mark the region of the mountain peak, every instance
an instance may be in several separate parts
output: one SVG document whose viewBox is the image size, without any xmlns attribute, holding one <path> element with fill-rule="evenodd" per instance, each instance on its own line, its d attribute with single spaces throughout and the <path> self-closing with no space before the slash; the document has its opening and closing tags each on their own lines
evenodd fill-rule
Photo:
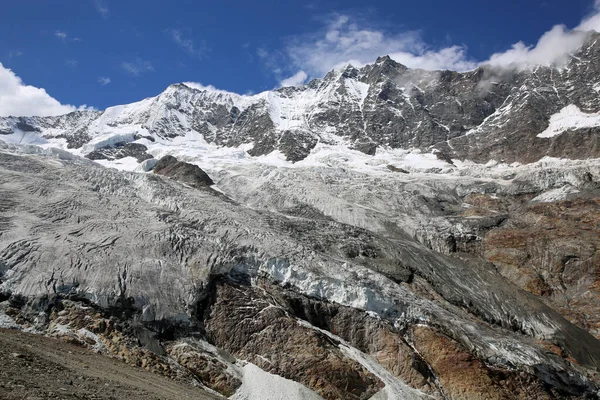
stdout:
<svg viewBox="0 0 600 400">
<path fill-rule="evenodd" d="M 428 150 L 437 148 L 453 158 L 484 162 L 492 158 L 508 161 L 531 162 L 546 156 L 561 156 L 566 148 L 570 158 L 600 157 L 600 146 L 593 145 L 599 140 L 593 130 L 580 137 L 589 138 L 589 144 L 575 149 L 565 140 L 535 137 L 546 129 L 551 117 L 565 107 L 575 105 L 588 114 L 600 111 L 598 96 L 600 71 L 595 60 L 600 60 L 600 34 L 591 32 L 586 46 L 572 56 L 566 69 L 558 70 L 543 66 L 532 72 L 486 66 L 467 72 L 413 70 L 395 61 L 388 55 L 378 57 L 374 63 L 358 68 L 349 64 L 330 72 L 322 79 L 314 79 L 307 86 L 282 88 L 253 95 L 241 95 L 192 82 L 172 84 L 158 96 L 127 105 L 112 107 L 99 114 L 77 113 L 58 118 L 35 118 L 28 123 L 37 135 L 51 141 L 67 139 L 68 148 L 80 148 L 86 144 L 86 151 L 147 137 L 162 139 L 200 135 L 213 146 L 245 148 L 253 157 L 279 151 L 294 162 L 308 156 L 318 143 L 344 142 L 349 148 L 373 155 L 378 147 Z M 0 133 L 25 132 L 15 119 L 0 119 Z M 556 145 L 548 146 L 549 141 L 557 141 Z M 519 145 L 525 140 L 529 146 Z M 531 96 L 539 92 L 544 96 Z"/>
<path fill-rule="evenodd" d="M 381 56 L 376 59 L 375 63 L 378 64 L 389 62 L 393 62 L 393 61 L 389 55 L 383 55 L 385 56 Z"/>
<path fill-rule="evenodd" d="M 388 55 L 384 55 L 377 58 L 374 64 L 379 65 L 388 65 L 396 69 L 407 69 L 409 68 L 404 65 L 400 63 L 399 63 L 393 59 Z"/>
</svg>

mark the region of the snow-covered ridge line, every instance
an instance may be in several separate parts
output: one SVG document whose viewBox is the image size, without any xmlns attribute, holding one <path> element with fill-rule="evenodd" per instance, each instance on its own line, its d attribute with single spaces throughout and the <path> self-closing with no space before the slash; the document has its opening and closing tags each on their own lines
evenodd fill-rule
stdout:
<svg viewBox="0 0 600 400">
<path fill-rule="evenodd" d="M 528 163 L 549 156 L 577 159 L 600 158 L 596 136 L 582 131 L 591 146 L 583 146 L 566 141 L 556 141 L 550 148 L 546 139 L 567 130 L 600 125 L 600 114 L 586 114 L 573 105 L 552 116 L 564 104 L 577 104 L 587 111 L 599 111 L 597 71 L 581 72 L 577 67 L 600 58 L 600 47 L 571 61 L 571 72 L 544 67 L 534 71 L 496 76 L 497 71 L 485 66 L 469 73 L 411 70 L 387 57 L 380 57 L 375 63 L 358 68 L 346 65 L 304 85 L 279 88 L 255 94 L 239 94 L 192 82 L 173 84 L 158 95 L 130 104 L 115 106 L 96 112 L 77 112 L 53 118 L 0 118 L 0 140 L 60 147 L 84 156 L 99 149 L 91 158 L 106 158 L 101 164 L 130 170 L 136 168 L 132 162 L 113 160 L 128 153 L 117 149 L 126 145 L 139 159 L 160 154 L 182 155 L 192 162 L 224 161 L 223 154 L 235 155 L 233 162 L 241 160 L 284 166 L 295 162 L 301 166 L 328 165 L 359 170 L 383 172 L 388 165 L 407 172 L 431 170 L 450 172 L 456 164 L 449 160 L 472 160 L 484 164 L 492 159 Z M 429 156 L 434 148 L 441 160 Z M 551 120 L 548 129 L 538 135 L 545 127 L 545 120 Z M 176 141 L 191 138 L 193 142 Z M 532 145 L 521 146 L 525 140 Z"/>
</svg>

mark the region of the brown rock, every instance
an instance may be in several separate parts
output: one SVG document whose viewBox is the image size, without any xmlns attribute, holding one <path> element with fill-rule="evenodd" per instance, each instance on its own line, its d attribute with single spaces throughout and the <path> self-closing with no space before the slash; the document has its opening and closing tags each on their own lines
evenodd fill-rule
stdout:
<svg viewBox="0 0 600 400">
<path fill-rule="evenodd" d="M 383 387 L 383 383 L 376 377 L 355 361 L 347 358 L 339 349 L 337 343 L 319 331 L 302 326 L 282 308 L 267 299 L 261 290 L 254 288 L 221 283 L 217 285 L 214 302 L 205 321 L 207 337 L 214 344 L 229 351 L 239 358 L 249 360 L 268 372 L 299 382 L 312 389 L 326 399 L 368 399 Z"/>
<path fill-rule="evenodd" d="M 467 399 L 471 400 L 484 399 L 488 400 L 497 399 L 534 399 L 539 400 L 552 398 L 534 376 L 513 371 L 494 369 L 487 366 L 464 349 L 455 341 L 434 331 L 430 327 L 416 326 L 411 329 L 415 347 L 432 368 L 440 383 L 443 388 L 445 396 L 451 399 Z"/>
<path fill-rule="evenodd" d="M 512 214 L 509 224 L 485 234 L 483 256 L 495 265 L 500 273 L 522 288 L 541 297 L 546 304 L 562 314 L 566 319 L 580 326 L 600 338 L 600 198 L 580 199 L 550 203 L 538 203 L 527 207 L 523 210 Z"/>
</svg>

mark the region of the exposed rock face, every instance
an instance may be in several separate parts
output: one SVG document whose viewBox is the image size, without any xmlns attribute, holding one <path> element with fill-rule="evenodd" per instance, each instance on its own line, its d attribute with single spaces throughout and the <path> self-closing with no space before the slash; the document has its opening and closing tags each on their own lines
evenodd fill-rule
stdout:
<svg viewBox="0 0 600 400">
<path fill-rule="evenodd" d="M 174 156 L 165 156 L 158 161 L 153 168 L 153 173 L 174 179 L 179 182 L 184 183 L 195 188 L 200 188 L 209 186 L 214 184 L 211 178 L 201 169 L 197 166 L 186 162 L 178 161 Z"/>
<path fill-rule="evenodd" d="M 203 351 L 202 347 L 196 346 L 194 342 L 190 342 L 176 342 L 168 345 L 166 350 L 171 358 L 189 371 L 207 387 L 227 397 L 232 396 L 241 385 L 240 376 L 238 376 L 230 370 L 231 363 L 226 363 L 217 356 L 207 351 Z M 234 358 L 231 362 L 235 362 Z"/>
<path fill-rule="evenodd" d="M 147 153 L 147 147 L 138 143 L 117 143 L 112 147 L 95 150 L 85 156 L 90 160 L 113 159 L 121 159 L 127 157 L 132 157 L 136 158 L 137 162 L 141 163 L 153 157 Z"/>
<path fill-rule="evenodd" d="M 384 385 L 379 379 L 355 361 L 346 357 L 329 337 L 317 331 L 299 325 L 298 321 L 281 308 L 271 303 L 256 289 L 220 284 L 215 289 L 215 302 L 207 312 L 205 327 L 208 340 L 216 345 L 229 351 L 238 358 L 251 361 L 266 371 L 297 381 L 312 389 L 326 399 L 346 398 L 351 399 L 367 399 L 380 390 Z"/>
<path fill-rule="evenodd" d="M 76 112 L 60 117 L 0 118 L 0 132 L 18 142 L 29 133 L 62 145 L 61 139 L 66 139 L 68 149 L 79 149 L 94 159 L 120 157 L 133 149 L 115 150 L 115 144 L 161 140 L 169 142 L 180 137 L 200 135 L 214 146 L 243 147 L 253 156 L 265 155 L 277 150 L 292 162 L 305 159 L 318 144 L 348 143 L 349 147 L 373 155 L 378 147 L 430 150 L 434 148 L 445 158 L 477 161 L 534 162 L 546 156 L 580 159 L 600 156 L 599 125 L 564 127 L 552 137 L 538 137 L 549 125 L 551 117 L 567 107 L 577 107 L 586 115 L 600 111 L 597 89 L 600 85 L 600 43 L 598 33 L 589 32 L 582 48 L 572 55 L 565 66 L 538 67 L 530 71 L 507 70 L 483 66 L 469 72 L 411 70 L 387 57 L 379 57 L 375 63 L 359 69 L 351 66 L 331 72 L 322 79 L 316 79 L 303 87 L 287 87 L 251 96 L 245 96 L 219 91 L 201 90 L 182 84 L 172 85 L 159 95 L 131 105 L 112 107 L 103 112 Z M 141 159 L 148 156 L 136 150 L 133 155 Z M 110 134 L 116 126 L 119 133 Z"/>
<path fill-rule="evenodd" d="M 417 326 L 411 332 L 416 348 L 423 358 L 429 361 L 432 370 L 438 377 L 440 386 L 444 388 L 444 395 L 453 399 L 505 399 L 512 398 L 543 399 L 551 399 L 561 395 L 557 393 L 549 393 L 544 387 L 534 376 L 507 370 L 499 370 L 490 368 L 473 356 L 452 339 L 434 332 L 431 328 Z"/>
<path fill-rule="evenodd" d="M 597 311 L 600 306 L 600 300 L 598 268 L 600 264 L 600 203 L 598 197 L 590 199 L 583 198 L 549 203 L 543 202 L 527 205 L 520 213 L 514 213 L 511 219 L 501 229 L 493 230 L 485 236 L 483 244 L 485 257 L 496 265 L 500 273 L 524 289 L 542 297 L 547 304 L 561 312 L 566 318 L 596 335 L 600 337 L 600 321 Z"/>
<path fill-rule="evenodd" d="M 469 134 L 454 138 L 436 146 L 454 158 L 468 159 L 483 162 L 493 159 L 509 162 L 518 161 L 523 163 L 536 161 L 544 156 L 561 157 L 577 159 L 598 158 L 598 153 L 600 136 L 597 128 L 568 130 L 561 134 L 550 138 L 541 138 L 537 136 L 548 127 L 549 117 L 570 105 L 575 105 L 587 113 L 594 113 L 600 110 L 597 88 L 599 87 L 593 65 L 597 65 L 600 58 L 600 48 L 598 40 L 598 33 L 589 33 L 587 42 L 578 51 L 575 59 L 571 59 L 564 68 L 538 67 L 530 73 L 520 73 L 515 80 L 498 79 L 498 82 L 514 82 L 502 105 L 486 117 L 485 121 Z M 487 80 L 487 90 L 495 91 L 498 84 Z M 503 71 L 496 71 L 498 75 L 503 75 Z"/>
</svg>

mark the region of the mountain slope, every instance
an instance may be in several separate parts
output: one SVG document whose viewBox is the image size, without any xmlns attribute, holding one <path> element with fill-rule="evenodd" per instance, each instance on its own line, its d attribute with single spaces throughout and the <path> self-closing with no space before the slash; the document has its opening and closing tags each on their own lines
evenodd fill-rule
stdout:
<svg viewBox="0 0 600 400">
<path fill-rule="evenodd" d="M 534 297 L 517 288 L 485 263 L 467 261 L 434 252 L 401 231 L 402 221 L 410 221 L 428 203 L 429 191 L 436 186 L 441 195 L 453 192 L 432 180 L 416 185 L 405 174 L 367 178 L 360 173 L 323 168 L 291 169 L 227 174 L 238 190 L 248 189 L 246 204 L 269 200 L 266 188 L 250 189 L 238 179 L 281 174 L 266 181 L 283 196 L 280 204 L 246 206 L 204 185 L 196 189 L 156 175 L 127 173 L 105 168 L 61 152 L 48 153 L 37 147 L 8 146 L 0 154 L 2 173 L 2 234 L 0 238 L 4 310 L 22 321 L 29 321 L 63 336 L 94 332 L 93 343 L 111 352 L 117 337 L 132 332 L 153 351 L 191 365 L 178 351 L 186 342 L 201 358 L 215 357 L 185 339 L 198 337 L 270 372 L 304 384 L 326 398 L 368 398 L 383 388 L 406 391 L 459 398 L 464 389 L 474 398 L 490 392 L 502 399 L 505 392 L 498 376 L 516 386 L 521 372 L 526 373 L 528 390 L 543 394 L 547 385 L 565 396 L 590 394 L 596 391 L 592 371 L 600 365 L 600 345 L 596 338 L 568 321 Z M 302 187 L 285 185 L 288 173 L 292 183 L 306 181 L 313 194 L 326 197 L 343 187 L 344 179 L 355 184 L 344 189 L 365 199 L 371 207 L 359 220 L 330 199 L 315 208 L 283 192 L 290 189 L 301 195 Z M 402 192 L 416 207 L 407 214 L 390 210 L 393 220 L 377 212 L 379 193 L 389 198 L 396 185 L 407 185 Z M 229 394 L 232 388 L 199 373 L 203 384 Z M 322 191 L 315 182 L 337 175 L 338 186 Z M 467 361 L 460 376 L 448 364 L 454 356 Z M 383 378 L 368 365 L 385 365 L 395 378 Z M 132 321 L 139 321 L 161 341 L 153 343 Z M 477 189 L 479 182 L 456 177 L 464 189 Z M 450 359 L 440 360 L 433 349 L 442 346 Z M 238 197 L 222 177 L 212 174 L 227 191 Z M 567 359 L 545 349 L 553 345 L 562 350 Z M 335 219 L 326 215 L 327 205 L 338 212 Z M 232 361 L 216 357 L 215 366 Z M 83 302 L 85 307 L 72 305 L 66 300 Z M 385 361 L 398 352 L 399 361 Z M 465 380 L 470 383 L 468 389 L 458 388 Z M 381 341 L 375 347 L 367 336 Z M 423 358 L 423 365 L 407 361 Z M 89 310 L 91 303 L 100 311 Z"/>
<path fill-rule="evenodd" d="M 58 117 L 0 118 L 0 325 L 34 330 L 85 346 L 137 366 L 233 399 L 284 398 L 365 399 L 566 399 L 598 397 L 600 358 L 600 156 L 598 143 L 600 119 L 599 33 L 589 33 L 587 43 L 563 65 L 526 70 L 481 68 L 466 73 L 411 70 L 384 56 L 362 68 L 347 66 L 301 87 L 289 87 L 245 97 L 192 84 L 174 84 L 155 97 L 101 111 L 76 112 Z"/>
<path fill-rule="evenodd" d="M 600 43 L 598 33 L 589 33 L 584 46 L 562 67 L 538 67 L 530 71 L 496 69 L 486 66 L 465 73 L 410 70 L 387 57 L 381 57 L 374 64 L 358 69 L 348 65 L 302 87 L 289 87 L 249 96 L 208 89 L 192 84 L 179 84 L 171 86 L 159 96 L 128 105 L 112 107 L 102 112 L 75 112 L 65 116 L 42 118 L 4 118 L 0 120 L 0 133 L 22 142 L 29 137 L 41 136 L 53 143 L 88 154 L 96 150 L 148 138 L 152 140 L 170 140 L 192 134 L 200 134 L 208 142 L 220 147 L 241 147 L 254 157 L 280 151 L 290 162 L 304 159 L 317 144 L 342 144 L 368 154 L 374 154 L 377 148 L 387 147 L 403 149 L 441 150 L 445 157 L 483 162 L 493 159 L 509 162 L 534 162 L 547 155 L 579 159 L 600 156 L 596 123 L 582 129 L 562 127 L 564 133 L 551 137 L 538 137 L 548 126 L 551 117 L 566 107 L 577 106 L 586 114 L 600 111 L 598 98 Z"/>
</svg>

